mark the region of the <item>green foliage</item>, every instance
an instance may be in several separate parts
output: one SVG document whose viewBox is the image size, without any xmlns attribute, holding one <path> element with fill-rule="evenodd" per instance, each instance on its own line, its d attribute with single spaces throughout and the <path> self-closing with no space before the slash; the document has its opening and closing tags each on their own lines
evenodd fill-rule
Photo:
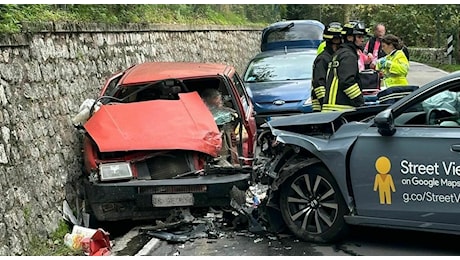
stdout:
<svg viewBox="0 0 460 260">
<path fill-rule="evenodd" d="M 196 4 L 153 4 L 149 5 L 131 4 L 98 5 L 88 4 L 68 4 L 54 5 L 40 4 L 18 5 L 11 4 L 7 5 L 0 5 L 0 32 L 14 33 L 21 31 L 21 22 L 70 21 L 95 22 L 115 24 L 126 23 L 157 23 L 180 24 L 210 24 L 233 25 L 258 25 L 271 23 L 276 21 L 279 13 L 276 5 L 224 5 Z"/>
<path fill-rule="evenodd" d="M 81 4 L 2 4 L 0 8 L 0 32 L 21 32 L 21 23 L 25 22 L 62 21 L 74 21 L 112 23 L 155 23 L 178 24 L 210 24 L 233 25 L 266 25 L 284 19 L 288 20 L 297 19 L 315 19 L 327 24 L 334 21 L 344 23 L 353 19 L 363 20 L 368 27 L 383 22 L 387 28 L 387 33 L 391 33 L 401 37 L 407 46 L 418 47 L 446 47 L 446 37 L 452 34 L 456 37 L 459 33 L 458 24 L 460 24 L 460 5 L 450 4 L 425 5 L 395 4 L 247 4 L 243 5 L 219 4 Z"/>
<path fill-rule="evenodd" d="M 337 22 L 344 23 L 348 20 L 347 19 L 346 17 L 348 13 L 347 8 L 351 6 L 348 5 L 321 5 L 320 14 L 321 12 L 321 19 L 318 19 L 325 24 L 328 24 L 332 22 Z"/>
<path fill-rule="evenodd" d="M 448 72 L 452 72 L 459 71 L 460 69 L 460 65 L 456 64 L 448 65 L 450 64 L 429 64 L 430 66 L 438 68 Z"/>
<path fill-rule="evenodd" d="M 68 247 L 64 243 L 64 237 L 66 234 L 71 232 L 69 225 L 63 220 L 61 220 L 57 229 L 51 234 L 49 238 L 40 238 L 36 236 L 32 238 L 27 255 L 30 256 L 84 256 L 83 252 L 79 251 L 75 251 Z"/>
</svg>

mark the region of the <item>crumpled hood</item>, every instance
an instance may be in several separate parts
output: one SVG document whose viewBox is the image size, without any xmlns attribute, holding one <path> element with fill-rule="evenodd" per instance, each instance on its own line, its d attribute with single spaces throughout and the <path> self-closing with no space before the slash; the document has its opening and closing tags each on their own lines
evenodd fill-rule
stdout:
<svg viewBox="0 0 460 260">
<path fill-rule="evenodd" d="M 285 126 L 308 125 L 323 124 L 327 123 L 332 122 L 338 118 L 347 111 L 333 111 L 325 113 L 311 113 L 295 115 L 290 116 L 286 117 L 274 118 L 270 121 L 260 126 L 265 127 L 269 126 L 275 128 Z"/>
<path fill-rule="evenodd" d="M 311 84 L 311 80 L 296 80 L 292 81 L 268 82 L 261 82 L 253 83 L 251 82 L 245 83 L 250 89 L 254 102 L 259 103 L 272 102 L 275 100 L 280 99 L 286 101 L 293 101 L 304 100 L 310 97 Z"/>
<path fill-rule="evenodd" d="M 190 150 L 202 152 L 216 157 L 221 149 L 222 142 L 219 130 L 210 111 L 201 99 L 197 92 L 179 94 L 180 100 L 158 100 L 119 104 L 103 105 L 83 126 L 95 142 L 101 152 L 145 150 Z"/>
</svg>

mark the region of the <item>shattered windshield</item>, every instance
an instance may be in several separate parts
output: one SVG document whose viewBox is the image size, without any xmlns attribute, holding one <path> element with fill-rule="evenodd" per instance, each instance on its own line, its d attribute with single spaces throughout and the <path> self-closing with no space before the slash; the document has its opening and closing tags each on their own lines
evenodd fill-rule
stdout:
<svg viewBox="0 0 460 260">
<path fill-rule="evenodd" d="M 281 55 L 272 56 L 255 59 L 251 62 L 244 77 L 244 82 L 262 82 L 275 81 L 298 80 L 304 80 L 311 79 L 312 75 L 312 65 L 316 55 L 298 52 L 296 53 L 289 53 Z"/>
</svg>

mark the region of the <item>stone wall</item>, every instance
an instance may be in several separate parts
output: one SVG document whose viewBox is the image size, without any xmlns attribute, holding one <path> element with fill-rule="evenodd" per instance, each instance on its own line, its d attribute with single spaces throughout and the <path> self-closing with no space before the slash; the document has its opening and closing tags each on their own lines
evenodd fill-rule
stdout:
<svg viewBox="0 0 460 260">
<path fill-rule="evenodd" d="M 14 35 L 1 35 L 0 43 L 0 193 L 4 196 L 0 203 L 0 255 L 28 255 L 28 249 L 31 241 L 36 238 L 45 238 L 55 230 L 62 219 L 62 205 L 66 195 L 72 193 L 71 183 L 80 172 L 81 166 L 81 134 L 72 127 L 71 119 L 78 111 L 80 104 L 87 98 L 96 98 L 106 78 L 116 72 L 145 61 L 182 61 L 215 62 L 231 64 L 241 73 L 249 59 L 259 51 L 260 28 L 204 26 L 126 25 L 122 27 L 114 27 L 98 24 L 50 24 L 24 25 L 25 33 Z"/>
<path fill-rule="evenodd" d="M 449 64 L 449 59 L 447 55 L 446 57 L 446 49 L 444 48 L 408 48 L 409 50 L 410 56 L 410 60 L 412 60 L 423 63 L 434 64 Z M 455 58 L 453 58 L 453 62 L 455 62 Z"/>
</svg>

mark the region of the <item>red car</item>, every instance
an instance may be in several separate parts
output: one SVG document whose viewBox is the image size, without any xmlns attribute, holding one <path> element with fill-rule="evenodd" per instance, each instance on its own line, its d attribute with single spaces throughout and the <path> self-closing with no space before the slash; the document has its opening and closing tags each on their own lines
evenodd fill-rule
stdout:
<svg viewBox="0 0 460 260">
<path fill-rule="evenodd" d="M 84 169 L 79 188 L 80 199 L 84 201 L 81 211 L 88 214 L 98 221 L 109 221 L 159 219 L 168 217 L 172 208 L 196 208 L 212 206 L 229 206 L 232 189 L 236 188 L 243 192 L 249 187 L 250 177 L 255 150 L 255 141 L 256 127 L 251 103 L 242 80 L 232 66 L 220 64 L 164 62 L 149 62 L 136 65 L 109 78 L 97 99 L 91 107 L 88 119 L 80 125 L 85 132 L 83 149 Z M 226 107 L 232 108 L 233 116 L 226 121 L 215 117 L 199 95 L 209 87 L 219 91 Z M 229 129 L 230 129 L 231 142 L 223 142 Z"/>
</svg>

